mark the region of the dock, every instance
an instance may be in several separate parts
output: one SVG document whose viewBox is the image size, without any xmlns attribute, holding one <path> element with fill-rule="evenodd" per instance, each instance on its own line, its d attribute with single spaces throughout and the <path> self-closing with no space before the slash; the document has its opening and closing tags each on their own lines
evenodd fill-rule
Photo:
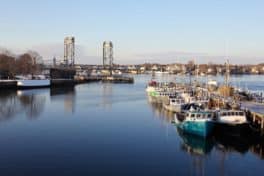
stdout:
<svg viewBox="0 0 264 176">
<path fill-rule="evenodd" d="M 132 77 L 118 76 L 88 76 L 90 77 L 81 78 L 77 77 L 73 79 L 61 78 L 54 78 L 50 80 L 50 87 L 67 87 L 74 86 L 80 84 L 84 84 L 94 82 L 98 82 L 117 83 L 122 83 L 132 84 L 134 83 L 134 79 Z M 13 89 L 18 89 L 16 80 L 0 80 L 0 90 Z"/>
<path fill-rule="evenodd" d="M 51 87 L 63 87 L 67 86 L 65 87 L 70 86 L 74 86 L 75 85 L 75 81 L 72 79 L 51 79 Z"/>
<path fill-rule="evenodd" d="M 1 80 L 0 83 L 0 90 L 3 89 L 16 89 L 17 87 L 17 81 L 13 80 Z"/>
<path fill-rule="evenodd" d="M 264 136 L 264 104 L 251 102 L 241 102 L 242 109 L 244 109 L 247 113 L 247 115 L 248 119 L 253 126 L 260 130 L 262 136 L 263 134 Z"/>
<path fill-rule="evenodd" d="M 102 82 L 117 83 L 125 83 L 132 84 L 134 83 L 134 79 L 132 77 L 116 76 L 105 76 L 107 77 L 102 77 Z"/>
</svg>

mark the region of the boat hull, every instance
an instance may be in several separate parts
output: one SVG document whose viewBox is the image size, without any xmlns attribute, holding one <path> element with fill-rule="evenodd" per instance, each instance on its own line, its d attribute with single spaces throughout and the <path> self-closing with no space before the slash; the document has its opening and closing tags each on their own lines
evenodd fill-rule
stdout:
<svg viewBox="0 0 264 176">
<path fill-rule="evenodd" d="M 249 123 L 235 124 L 222 123 L 216 122 L 215 127 L 215 132 L 218 134 L 223 134 L 231 136 L 240 136 L 247 135 L 251 133 L 251 131 Z"/>
<path fill-rule="evenodd" d="M 214 123 L 210 120 L 203 120 L 199 121 L 184 121 L 177 126 L 185 132 L 195 135 L 203 137 L 206 137 L 210 135 L 213 131 L 214 127 Z"/>
<path fill-rule="evenodd" d="M 182 109 L 182 105 L 177 105 L 163 104 L 164 109 L 165 109 L 172 112 L 181 112 Z"/>
<path fill-rule="evenodd" d="M 50 87 L 51 83 L 50 85 L 50 80 L 17 80 L 17 87 L 20 89 L 26 89 L 41 88 Z"/>
</svg>

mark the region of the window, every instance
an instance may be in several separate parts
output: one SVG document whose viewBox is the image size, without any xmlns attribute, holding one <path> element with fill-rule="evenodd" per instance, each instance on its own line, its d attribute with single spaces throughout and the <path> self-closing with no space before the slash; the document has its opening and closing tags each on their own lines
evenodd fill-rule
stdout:
<svg viewBox="0 0 264 176">
<path fill-rule="evenodd" d="M 191 117 L 195 117 L 195 114 L 191 114 Z"/>
<path fill-rule="evenodd" d="M 240 117 L 241 116 L 244 116 L 244 112 L 239 112 Z"/>
</svg>

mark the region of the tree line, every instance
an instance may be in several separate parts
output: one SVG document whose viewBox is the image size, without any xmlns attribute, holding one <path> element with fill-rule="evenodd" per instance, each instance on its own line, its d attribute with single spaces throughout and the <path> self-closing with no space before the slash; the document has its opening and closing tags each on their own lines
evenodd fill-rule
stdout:
<svg viewBox="0 0 264 176">
<path fill-rule="evenodd" d="M 10 54 L 0 53 L 0 78 L 10 78 L 10 79 L 15 77 L 17 75 L 21 75 L 34 74 L 38 72 L 39 68 L 42 64 L 42 59 L 37 52 L 30 51 L 17 56 L 15 56 Z"/>
</svg>

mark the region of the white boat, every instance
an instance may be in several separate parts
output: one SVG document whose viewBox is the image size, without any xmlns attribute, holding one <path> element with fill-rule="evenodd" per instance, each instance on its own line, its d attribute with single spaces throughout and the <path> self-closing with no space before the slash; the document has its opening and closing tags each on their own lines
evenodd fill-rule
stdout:
<svg viewBox="0 0 264 176">
<path fill-rule="evenodd" d="M 112 75 L 114 75 L 119 76 L 123 74 L 120 70 L 114 70 L 113 72 L 112 70 Z"/>
<path fill-rule="evenodd" d="M 155 81 L 150 81 L 148 84 L 147 89 L 146 87 L 146 92 L 149 93 L 155 91 L 158 85 L 159 84 Z"/>
<path fill-rule="evenodd" d="M 163 102 L 167 102 L 170 97 L 175 97 L 179 94 L 176 92 L 168 91 L 160 90 L 156 90 L 152 92 L 148 92 L 150 93 L 148 94 L 151 98 L 153 102 L 160 103 L 162 104 Z"/>
<path fill-rule="evenodd" d="M 41 75 L 34 75 L 36 76 L 31 77 L 33 76 L 16 76 L 17 80 L 17 87 L 19 88 L 23 88 L 21 89 L 26 88 L 24 89 L 28 88 L 30 89 L 31 88 L 39 88 L 50 87 L 51 83 L 50 85 L 50 80 L 45 78 L 45 76 Z"/>
<path fill-rule="evenodd" d="M 218 86 L 218 82 L 215 80 L 210 80 L 206 83 L 210 86 L 214 86 L 217 87 Z"/>
<path fill-rule="evenodd" d="M 249 124 L 247 120 L 245 112 L 237 110 L 221 110 L 217 112 L 216 127 L 216 131 L 220 133 L 221 134 L 225 134 L 233 136 L 240 136 L 249 132 L 250 132 L 250 129 Z"/>
<path fill-rule="evenodd" d="M 246 112 L 241 111 L 231 110 L 221 110 L 218 112 L 217 121 L 219 123 L 234 125 L 238 125 L 241 124 L 248 123 L 247 120 L 245 113 Z"/>
<path fill-rule="evenodd" d="M 163 106 L 166 110 L 174 112 L 181 112 L 182 108 L 185 104 L 185 103 L 184 99 L 180 98 L 170 98 L 168 103 L 163 103 Z"/>
<path fill-rule="evenodd" d="M 165 71 L 155 71 L 155 74 L 159 75 L 162 74 L 169 74 L 169 72 Z"/>
</svg>

